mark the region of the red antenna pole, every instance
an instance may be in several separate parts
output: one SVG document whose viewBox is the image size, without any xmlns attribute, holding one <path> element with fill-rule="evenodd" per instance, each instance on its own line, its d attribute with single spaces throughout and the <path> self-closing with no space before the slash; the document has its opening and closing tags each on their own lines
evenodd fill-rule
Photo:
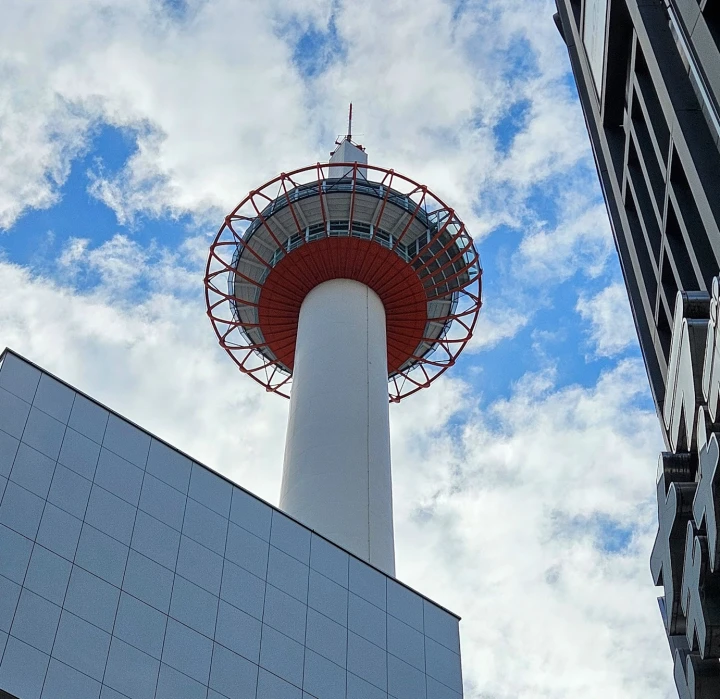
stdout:
<svg viewBox="0 0 720 699">
<path fill-rule="evenodd" d="M 348 128 L 347 135 L 347 140 L 351 142 L 352 134 L 352 103 L 350 103 L 349 110 Z"/>
</svg>

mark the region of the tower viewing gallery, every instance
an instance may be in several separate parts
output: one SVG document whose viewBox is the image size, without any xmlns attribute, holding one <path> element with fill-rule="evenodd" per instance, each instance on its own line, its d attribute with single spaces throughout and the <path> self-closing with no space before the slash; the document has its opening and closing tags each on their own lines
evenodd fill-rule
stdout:
<svg viewBox="0 0 720 699">
<path fill-rule="evenodd" d="M 279 507 L 272 506 L 19 355 L 5 349 L 0 362 L 0 699 L 458 699 L 463 696 L 458 617 L 396 579 L 388 405 L 421 390 L 452 366 L 471 337 L 481 305 L 481 264 L 473 243 L 456 213 L 425 187 L 396 172 L 368 164 L 366 151 L 348 135 L 340 140 L 329 161 L 282 174 L 249 194 L 225 219 L 211 246 L 205 277 L 206 309 L 219 341 L 241 371 L 290 402 Z"/>
</svg>

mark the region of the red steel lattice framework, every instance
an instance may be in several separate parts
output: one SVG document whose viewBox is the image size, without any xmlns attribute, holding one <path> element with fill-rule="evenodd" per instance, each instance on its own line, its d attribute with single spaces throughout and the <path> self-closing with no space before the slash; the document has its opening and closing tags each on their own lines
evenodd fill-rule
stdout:
<svg viewBox="0 0 720 699">
<path fill-rule="evenodd" d="M 319 284 L 330 279 L 347 278 L 362 282 L 378 293 L 386 310 L 390 401 L 395 402 L 425 387 L 452 365 L 472 336 L 481 305 L 482 268 L 474 243 L 454 211 L 422 185 L 389 169 L 356 163 L 317 164 L 280 175 L 249 194 L 225 219 L 210 248 L 205 277 L 206 308 L 220 343 L 239 367 L 268 390 L 289 397 L 299 310 L 306 293 Z M 312 210 L 317 221 L 308 225 Z"/>
</svg>

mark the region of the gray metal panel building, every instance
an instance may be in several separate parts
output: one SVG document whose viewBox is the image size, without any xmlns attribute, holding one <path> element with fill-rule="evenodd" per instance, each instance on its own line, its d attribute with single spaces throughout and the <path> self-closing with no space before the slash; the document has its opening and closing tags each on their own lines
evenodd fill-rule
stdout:
<svg viewBox="0 0 720 699">
<path fill-rule="evenodd" d="M 0 697 L 43 699 L 461 699 L 462 692 L 458 618 L 402 584 L 355 557 L 209 469 L 8 350 L 0 357 Z"/>
<path fill-rule="evenodd" d="M 630 300 L 655 402 L 660 411 L 665 397 L 675 301 L 677 291 L 710 291 L 711 280 L 720 270 L 720 82 L 720 6 L 716 0 L 557 0 L 558 14 L 556 20 L 567 45 Z"/>
</svg>

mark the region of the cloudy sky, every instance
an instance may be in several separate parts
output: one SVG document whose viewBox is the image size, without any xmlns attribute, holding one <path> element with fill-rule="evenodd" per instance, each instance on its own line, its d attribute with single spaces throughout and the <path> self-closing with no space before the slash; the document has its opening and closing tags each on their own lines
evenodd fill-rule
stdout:
<svg viewBox="0 0 720 699">
<path fill-rule="evenodd" d="M 391 408 L 399 578 L 460 614 L 467 699 L 666 698 L 673 696 L 670 660 L 647 564 L 656 526 L 654 475 L 661 441 L 566 53 L 552 20 L 552 0 L 54 0 L 4 0 L 0 36 L 0 341 L 270 501 L 277 502 L 288 403 L 240 375 L 218 345 L 204 312 L 202 280 L 207 246 L 226 214 L 248 191 L 279 173 L 324 159 L 344 126 L 348 101 L 355 103 L 355 134 L 375 164 L 391 167 L 427 184 L 465 219 L 483 258 L 485 303 L 476 337 L 460 363 L 431 388 Z"/>
</svg>

